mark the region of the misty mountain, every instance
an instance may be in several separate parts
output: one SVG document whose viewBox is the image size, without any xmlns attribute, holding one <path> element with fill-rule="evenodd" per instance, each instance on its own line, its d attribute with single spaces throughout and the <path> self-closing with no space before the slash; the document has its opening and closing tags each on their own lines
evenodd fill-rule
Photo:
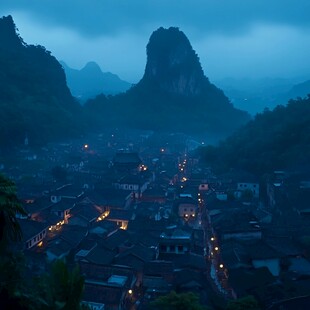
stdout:
<svg viewBox="0 0 310 310">
<path fill-rule="evenodd" d="M 80 131 L 80 126 L 75 125 L 82 109 L 72 96 L 66 84 L 65 74 L 59 62 L 43 46 L 27 45 L 17 33 L 15 25 L 11 16 L 0 18 L 0 65 L 1 69 L 0 76 L 0 142 L 7 145 L 20 144 L 27 133 L 30 143 L 42 143 L 57 138 L 74 135 Z"/>
<path fill-rule="evenodd" d="M 125 124 L 132 127 L 138 128 L 179 132 L 204 135 L 216 134 L 220 136 L 227 135 L 249 120 L 249 115 L 245 112 L 234 108 L 230 101 L 221 90 L 211 83 L 204 74 L 198 57 L 184 33 L 177 28 L 172 27 L 168 29 L 160 28 L 152 34 L 147 45 L 147 61 L 144 74 L 141 80 L 124 94 L 108 99 L 102 95 L 88 102 L 86 107 L 94 115 L 105 115 L 116 124 Z"/>
<path fill-rule="evenodd" d="M 292 100 L 285 106 L 281 105 L 277 106 L 273 111 L 266 110 L 262 113 L 256 115 L 254 120 L 251 121 L 231 136 L 225 140 L 217 147 L 209 146 L 201 149 L 201 154 L 207 164 L 213 166 L 222 171 L 227 171 L 232 168 L 245 170 L 259 175 L 276 170 L 290 169 L 301 170 L 309 169 L 310 143 L 310 97 L 307 98 Z"/>
<path fill-rule="evenodd" d="M 294 85 L 287 94 L 286 97 L 290 99 L 293 99 L 299 97 L 303 98 L 310 94 L 310 80 L 306 80 L 308 81 Z"/>
<path fill-rule="evenodd" d="M 261 112 L 266 108 L 273 109 L 278 105 L 287 103 L 289 99 L 293 99 L 299 97 L 305 97 L 310 91 L 309 82 L 301 83 L 301 79 L 271 78 L 252 79 L 248 78 L 239 79 L 233 78 L 228 78 L 217 81 L 217 84 L 223 89 L 225 93 L 231 100 L 234 105 L 240 109 L 245 110 L 254 115 L 257 113 Z"/>
<path fill-rule="evenodd" d="M 102 93 L 106 95 L 112 95 L 123 92 L 127 91 L 131 86 L 131 84 L 127 82 L 122 80 L 115 74 L 108 72 L 102 72 L 98 64 L 94 62 L 88 62 L 81 70 L 73 69 L 68 66 L 63 62 L 60 62 L 64 69 L 66 74 L 68 87 L 70 88 L 72 94 L 80 100 L 85 101 L 90 98 L 94 97 Z"/>
</svg>

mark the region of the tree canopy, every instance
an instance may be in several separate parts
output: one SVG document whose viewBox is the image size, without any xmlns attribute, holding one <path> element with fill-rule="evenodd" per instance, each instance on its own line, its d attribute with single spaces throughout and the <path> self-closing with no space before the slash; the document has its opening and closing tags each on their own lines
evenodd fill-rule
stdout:
<svg viewBox="0 0 310 310">
<path fill-rule="evenodd" d="M 310 143 L 310 96 L 306 98 L 298 98 L 295 100 L 290 100 L 286 106 L 278 106 L 273 111 L 265 110 L 263 113 L 257 114 L 254 120 L 250 122 L 228 138 L 220 143 L 218 147 L 209 146 L 200 149 L 200 154 L 202 159 L 207 165 L 211 165 L 220 171 L 227 171 L 232 168 L 246 170 L 255 174 L 260 175 L 279 169 L 309 169 Z"/>
<path fill-rule="evenodd" d="M 179 293 L 179 294 L 174 291 L 173 291 L 168 294 L 169 295 L 162 296 L 157 299 L 151 303 L 150 308 L 156 310 L 191 310 L 207 310 L 207 307 L 204 306 L 199 303 L 199 299 L 198 296 L 191 292 L 187 293 Z"/>
</svg>

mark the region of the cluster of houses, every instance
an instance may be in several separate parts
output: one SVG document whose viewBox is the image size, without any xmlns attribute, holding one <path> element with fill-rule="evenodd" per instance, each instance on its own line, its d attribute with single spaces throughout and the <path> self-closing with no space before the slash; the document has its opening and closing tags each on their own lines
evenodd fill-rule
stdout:
<svg viewBox="0 0 310 310">
<path fill-rule="evenodd" d="M 171 156 L 164 154 L 158 160 L 166 170 L 159 169 L 157 160 L 152 172 L 135 152 L 122 151 L 116 153 L 110 166 L 109 175 L 103 176 L 98 186 L 87 184 L 66 184 L 37 197 L 28 197 L 22 200 L 28 216 L 18 219 L 25 237 L 21 246 L 24 250 L 30 267 L 35 273 L 44 271 L 48 262 L 65 258 L 72 264 L 78 264 L 85 279 L 83 302 L 97 309 L 121 309 L 134 307 L 142 307 L 162 294 L 166 294 L 173 290 L 180 292 L 187 291 L 196 291 L 206 303 L 208 286 L 206 280 L 206 266 L 204 238 L 203 231 L 198 223 L 198 201 L 190 196 L 177 193 L 177 185 L 172 183 L 177 180 L 177 157 L 174 162 Z M 170 171 L 174 170 L 174 176 Z"/>
<path fill-rule="evenodd" d="M 301 243 L 310 232 L 310 219 L 307 215 L 310 201 L 310 187 L 308 182 L 299 177 L 287 177 L 283 171 L 276 171 L 267 178 L 265 185 L 265 195 L 259 195 L 260 186 L 250 178 L 248 182 L 238 182 L 238 175 L 235 182 L 228 181 L 224 176 L 219 183 L 219 177 L 214 183 L 210 182 L 207 189 L 200 192 L 200 203 L 206 207 L 204 215 L 208 247 L 208 258 L 211 263 L 210 267 L 219 290 L 225 295 L 236 298 L 252 295 L 257 299 L 262 307 L 274 309 L 286 309 L 285 306 L 291 304 L 293 299 L 302 307 L 310 300 L 303 297 L 309 295 L 310 279 L 310 258 L 306 243 Z M 248 191 L 252 192 L 250 200 Z"/>
<path fill-rule="evenodd" d="M 83 302 L 95 309 L 145 309 L 151 301 L 174 290 L 179 293 L 188 291 L 197 293 L 201 302 L 212 306 L 214 293 L 224 299 L 253 295 L 263 307 L 281 307 L 283 300 L 308 295 L 310 284 L 310 247 L 305 236 L 310 236 L 309 223 L 310 182 L 305 179 L 288 178 L 284 171 L 277 171 L 263 182 L 245 173 L 231 172 L 221 176 L 215 176 L 210 168 L 201 166 L 198 159 L 187 156 L 182 152 L 171 152 L 166 144 L 156 152 L 144 146 L 139 153 L 126 149 L 114 152 L 112 161 L 105 161 L 87 148 L 82 146 L 83 164 L 67 167 L 70 172 L 70 182 L 47 188 L 38 195 L 31 194 L 29 190 L 21 192 L 20 196 L 28 216 L 18 219 L 24 235 L 23 242 L 19 246 L 24 250 L 30 270 L 34 273 L 43 272 L 49 263 L 57 259 L 66 259 L 69 264 L 78 264 L 85 279 Z M 116 144 L 114 137 L 110 145 Z"/>
</svg>

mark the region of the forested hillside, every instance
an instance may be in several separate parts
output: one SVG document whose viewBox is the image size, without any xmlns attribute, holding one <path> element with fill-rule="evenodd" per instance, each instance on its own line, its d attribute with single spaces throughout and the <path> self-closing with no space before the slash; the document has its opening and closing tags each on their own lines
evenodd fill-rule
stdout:
<svg viewBox="0 0 310 310">
<path fill-rule="evenodd" d="M 210 146 L 200 149 L 201 155 L 205 163 L 212 165 L 219 170 L 226 170 L 231 168 L 244 169 L 259 175 L 277 169 L 298 169 L 302 170 L 310 167 L 309 163 L 310 149 L 310 96 L 306 97 L 308 98 L 292 100 L 285 106 L 278 106 L 273 111 L 265 110 L 262 114 L 257 114 L 254 120 L 250 122 L 239 130 L 233 135 L 224 141 L 217 147 Z"/>
<path fill-rule="evenodd" d="M 22 143 L 26 135 L 33 144 L 39 144 L 62 137 L 67 137 L 76 135 L 80 130 L 81 126 L 78 126 L 78 121 L 80 116 L 81 108 L 72 96 L 67 86 L 64 72 L 58 61 L 42 46 L 27 45 L 17 33 L 15 25 L 11 16 L 0 18 L 0 112 L 0 142 L 6 145 L 13 145 Z"/>
</svg>

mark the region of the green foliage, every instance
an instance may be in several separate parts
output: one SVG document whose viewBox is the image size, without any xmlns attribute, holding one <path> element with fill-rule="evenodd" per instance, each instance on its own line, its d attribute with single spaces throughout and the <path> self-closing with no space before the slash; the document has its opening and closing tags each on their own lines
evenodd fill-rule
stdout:
<svg viewBox="0 0 310 310">
<path fill-rule="evenodd" d="M 20 227 L 16 218 L 16 214 L 26 215 L 26 213 L 19 202 L 16 195 L 16 191 L 15 184 L 11 181 L 0 174 L 0 253 L 5 250 L 9 243 L 12 242 L 20 241 L 22 237 L 22 233 Z"/>
<path fill-rule="evenodd" d="M 80 275 L 79 268 L 75 267 L 73 270 L 69 270 L 65 262 L 61 260 L 56 260 L 51 267 L 51 271 L 48 275 L 42 276 L 39 280 L 38 295 L 42 297 L 42 302 L 46 305 L 47 309 L 51 309 L 76 310 L 81 309 L 81 302 L 84 286 L 84 278 Z"/>
<path fill-rule="evenodd" d="M 174 310 L 172 309 L 179 310 L 207 310 L 207 307 L 203 306 L 199 303 L 199 299 L 198 296 L 191 292 L 178 294 L 174 291 L 172 291 L 167 295 L 159 297 L 159 298 L 151 303 L 150 308 L 150 309 L 159 310 Z"/>
<path fill-rule="evenodd" d="M 66 83 L 65 75 L 61 66 L 55 58 L 44 47 L 25 44 L 16 32 L 16 28 L 11 17 L 3 17 L 0 21 L 0 40 L 5 43 L 0 45 L 0 65 L 1 69 L 0 78 L 0 142 L 4 145 L 14 145 L 22 143 L 27 132 L 31 144 L 40 144 L 52 140 L 61 136 L 67 137 L 75 134 L 81 131 L 79 123 L 81 108 L 71 95 Z"/>
<path fill-rule="evenodd" d="M 27 266 L 24 257 L 21 253 L 11 251 L 9 245 L 22 239 L 21 229 L 16 219 L 16 214 L 26 215 L 16 196 L 16 191 L 14 183 L 0 174 L 0 234 L 1 238 L 0 259 L 0 297 L 2 305 L 8 305 L 7 309 L 54 310 L 58 309 L 67 310 L 78 310 L 84 308 L 80 306 L 84 285 L 84 278 L 80 275 L 79 268 L 75 267 L 73 270 L 69 270 L 65 262 L 60 260 L 55 262 L 52 266 L 50 274 L 40 276 L 31 283 L 29 276 L 25 276 L 27 273 Z"/>
<path fill-rule="evenodd" d="M 229 310 L 259 310 L 261 309 L 257 301 L 253 296 L 250 295 L 245 297 L 230 301 L 228 304 L 226 309 Z"/>
<path fill-rule="evenodd" d="M 50 310 L 74 310 L 87 309 L 87 307 L 81 305 L 81 301 L 84 287 L 84 279 L 80 274 L 78 267 L 70 271 L 64 261 L 58 260 L 51 266 L 51 270 L 49 274 L 42 275 L 37 277 L 31 281 L 29 277 L 25 277 L 26 271 L 26 265 L 22 254 L 16 253 L 10 253 L 0 258 L 0 294 L 1 302 L 13 306 L 7 309 Z"/>
<path fill-rule="evenodd" d="M 272 111 L 266 110 L 262 114 L 257 114 L 254 120 L 250 122 L 216 147 L 201 148 L 200 153 L 204 162 L 214 167 L 219 171 L 226 171 L 232 168 L 246 170 L 255 174 L 260 175 L 272 172 L 273 170 L 290 168 L 295 169 L 309 167 L 308 159 L 310 155 L 310 97 L 307 98 L 292 100 L 285 106 L 279 106 Z"/>
</svg>

